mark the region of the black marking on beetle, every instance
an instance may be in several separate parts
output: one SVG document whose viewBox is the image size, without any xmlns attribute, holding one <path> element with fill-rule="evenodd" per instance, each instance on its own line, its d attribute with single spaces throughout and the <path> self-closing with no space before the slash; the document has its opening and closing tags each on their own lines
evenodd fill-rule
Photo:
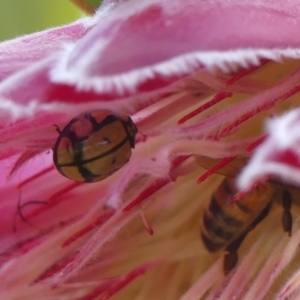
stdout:
<svg viewBox="0 0 300 300">
<path fill-rule="evenodd" d="M 90 113 L 86 113 L 84 116 L 85 120 L 86 119 L 91 123 L 93 128 L 93 132 L 97 131 L 97 128 L 99 124 L 98 124 L 96 120 Z"/>
<path fill-rule="evenodd" d="M 74 162 L 66 164 L 58 164 L 59 167 L 74 166 L 83 165 L 87 163 L 95 161 L 113 153 L 123 146 L 129 140 L 126 138 L 124 138 L 121 142 L 114 147 L 107 151 L 99 155 L 89 159 L 84 160 L 80 159 L 82 158 L 82 155 L 80 156 L 78 160 L 74 160 Z"/>
<path fill-rule="evenodd" d="M 121 121 L 126 132 L 127 137 L 131 147 L 132 148 L 134 149 L 135 147 L 135 134 L 137 133 L 137 129 L 136 125 L 135 125 L 130 117 L 128 117 L 127 121 L 121 120 Z"/>
<path fill-rule="evenodd" d="M 93 131 L 96 132 L 100 131 L 100 130 L 109 125 L 113 123 L 118 121 L 122 123 L 122 120 L 117 117 L 113 115 L 109 115 L 104 118 L 100 123 L 97 123 L 96 119 L 93 116 L 89 115 L 90 116 L 86 119 L 90 120 L 93 126 Z"/>
<path fill-rule="evenodd" d="M 74 154 L 73 161 L 76 162 L 82 161 L 83 150 L 82 143 L 83 145 L 87 138 L 88 137 L 85 137 L 81 139 L 77 139 L 76 141 L 72 141 L 73 149 Z"/>
<path fill-rule="evenodd" d="M 101 174 L 97 174 L 97 175 L 94 174 L 86 168 L 84 166 L 80 165 L 78 166 L 78 170 L 84 179 L 84 181 L 88 183 L 93 181 L 96 178 L 101 176 Z"/>
</svg>

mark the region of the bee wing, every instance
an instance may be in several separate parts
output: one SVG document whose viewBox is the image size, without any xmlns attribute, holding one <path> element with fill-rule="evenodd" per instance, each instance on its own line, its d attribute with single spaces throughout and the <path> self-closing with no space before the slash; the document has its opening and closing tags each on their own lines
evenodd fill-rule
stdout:
<svg viewBox="0 0 300 300">
<path fill-rule="evenodd" d="M 249 157 L 243 156 L 238 156 L 228 163 L 223 166 L 218 170 L 215 173 L 230 177 L 234 177 L 238 175 L 243 167 L 248 163 Z M 223 161 L 221 160 L 223 159 L 215 159 L 205 156 L 201 156 L 197 155 L 199 156 L 195 156 L 195 159 L 198 164 L 202 167 L 208 170 L 212 169 L 214 167 Z"/>
</svg>

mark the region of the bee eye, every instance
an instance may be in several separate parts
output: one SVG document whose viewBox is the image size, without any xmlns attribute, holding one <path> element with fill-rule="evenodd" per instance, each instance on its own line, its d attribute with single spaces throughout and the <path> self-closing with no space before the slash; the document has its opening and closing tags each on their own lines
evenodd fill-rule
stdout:
<svg viewBox="0 0 300 300">
<path fill-rule="evenodd" d="M 72 180 L 82 182 L 93 182 L 100 181 L 111 175 L 128 162 L 135 144 L 135 138 L 137 131 L 136 127 L 130 117 L 123 118 L 108 111 L 99 110 L 99 111 L 86 112 L 72 119 L 60 132 L 53 151 L 53 160 L 56 167 L 59 172 L 66 177 Z"/>
</svg>

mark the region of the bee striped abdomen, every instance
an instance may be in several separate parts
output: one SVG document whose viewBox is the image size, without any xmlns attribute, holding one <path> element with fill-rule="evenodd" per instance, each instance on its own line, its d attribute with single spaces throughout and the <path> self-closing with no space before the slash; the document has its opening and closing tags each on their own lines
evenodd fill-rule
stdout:
<svg viewBox="0 0 300 300">
<path fill-rule="evenodd" d="M 257 193 L 264 192 L 264 190 L 269 190 L 269 186 L 263 186 L 259 191 L 258 189 L 251 192 L 241 200 L 233 204 L 230 203 L 232 197 L 236 192 L 234 185 L 234 178 L 225 178 L 214 193 L 204 214 L 202 220 L 201 233 L 202 239 L 207 249 L 211 252 L 219 251 L 223 249 L 239 236 L 242 231 L 250 224 L 265 206 L 270 202 L 270 198 L 269 194 L 261 200 L 257 200 Z"/>
<path fill-rule="evenodd" d="M 61 174 L 73 180 L 83 182 L 93 182 L 102 180 L 111 175 L 127 163 L 131 155 L 131 150 L 135 145 L 135 137 L 137 130 L 130 117 L 125 118 L 115 115 L 108 111 L 93 111 L 95 112 L 85 113 L 71 120 L 69 124 L 62 130 L 55 145 L 53 157 L 55 166 Z"/>
</svg>

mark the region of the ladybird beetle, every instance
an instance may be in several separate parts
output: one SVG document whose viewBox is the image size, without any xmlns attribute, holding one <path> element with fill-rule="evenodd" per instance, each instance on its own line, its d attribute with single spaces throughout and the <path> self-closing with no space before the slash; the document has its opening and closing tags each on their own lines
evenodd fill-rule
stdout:
<svg viewBox="0 0 300 300">
<path fill-rule="evenodd" d="M 109 111 L 103 110 L 98 111 L 94 111 L 81 114 L 70 121 L 61 132 L 58 128 L 59 136 L 53 149 L 53 160 L 56 167 L 59 172 L 66 177 L 75 181 L 88 183 L 91 182 L 101 181 L 115 172 L 128 162 L 131 156 L 131 148 L 135 148 L 135 137 L 137 132 L 137 128 L 130 117 L 121 117 Z"/>
</svg>

